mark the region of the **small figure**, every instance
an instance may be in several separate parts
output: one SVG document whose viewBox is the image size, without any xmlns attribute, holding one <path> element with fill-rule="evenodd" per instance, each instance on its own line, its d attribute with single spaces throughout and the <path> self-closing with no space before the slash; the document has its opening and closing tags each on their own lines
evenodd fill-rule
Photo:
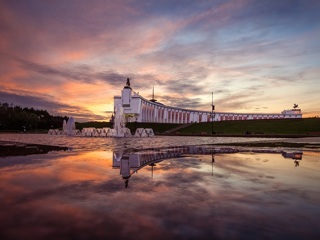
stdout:
<svg viewBox="0 0 320 240">
<path fill-rule="evenodd" d="M 126 86 L 130 87 L 130 78 L 127 78 Z"/>
</svg>

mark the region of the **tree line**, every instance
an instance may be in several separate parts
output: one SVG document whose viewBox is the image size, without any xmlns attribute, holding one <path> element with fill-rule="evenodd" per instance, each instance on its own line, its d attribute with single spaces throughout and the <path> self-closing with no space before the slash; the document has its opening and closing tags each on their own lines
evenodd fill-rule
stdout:
<svg viewBox="0 0 320 240">
<path fill-rule="evenodd" d="M 39 110 L 32 108 L 23 108 L 19 106 L 15 106 L 12 104 L 4 103 L 0 103 L 0 131 L 6 131 L 10 130 L 21 131 L 29 131 L 42 129 L 47 130 L 51 128 L 61 128 L 64 120 L 68 120 L 68 117 L 64 116 L 65 117 L 59 116 L 53 116 L 49 114 L 46 110 Z"/>
</svg>

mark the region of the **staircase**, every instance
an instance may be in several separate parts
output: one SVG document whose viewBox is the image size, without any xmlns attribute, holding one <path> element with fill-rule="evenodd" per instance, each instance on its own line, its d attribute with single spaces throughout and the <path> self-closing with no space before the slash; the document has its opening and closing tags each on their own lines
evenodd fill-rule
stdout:
<svg viewBox="0 0 320 240">
<path fill-rule="evenodd" d="M 170 134 L 174 132 L 187 127 L 196 123 L 189 123 L 187 124 L 183 124 L 179 126 L 169 130 L 165 131 L 164 134 Z"/>
</svg>

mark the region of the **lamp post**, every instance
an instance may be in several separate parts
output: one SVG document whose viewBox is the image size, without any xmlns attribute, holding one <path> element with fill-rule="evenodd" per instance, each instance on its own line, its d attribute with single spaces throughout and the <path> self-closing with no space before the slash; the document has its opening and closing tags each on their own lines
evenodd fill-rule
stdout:
<svg viewBox="0 0 320 240">
<path fill-rule="evenodd" d="M 214 134 L 213 126 L 214 116 L 214 111 L 213 98 L 213 91 L 212 94 L 212 111 L 211 115 L 212 129 L 212 134 Z"/>
</svg>

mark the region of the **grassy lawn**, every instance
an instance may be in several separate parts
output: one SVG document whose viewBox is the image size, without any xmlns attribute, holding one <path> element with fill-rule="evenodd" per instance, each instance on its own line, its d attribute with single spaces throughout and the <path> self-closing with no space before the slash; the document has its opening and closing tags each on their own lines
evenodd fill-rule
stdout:
<svg viewBox="0 0 320 240">
<path fill-rule="evenodd" d="M 243 135 L 246 131 L 254 135 L 258 134 L 269 135 L 303 135 L 320 134 L 320 118 L 304 118 L 300 119 L 286 119 L 264 120 L 251 120 L 229 121 L 213 122 L 213 129 L 216 134 L 228 135 L 237 134 Z M 138 128 L 152 128 L 155 133 L 163 133 L 182 124 L 156 123 L 127 123 L 126 125 L 133 133 Z M 205 122 L 203 123 L 196 123 L 184 128 L 178 130 L 174 133 L 187 134 L 211 134 L 212 128 L 212 122 Z M 80 130 L 85 127 L 96 127 L 94 128 L 112 127 L 112 124 L 108 122 L 89 122 L 85 123 L 76 123 L 76 128 Z"/>
<path fill-rule="evenodd" d="M 213 128 L 214 132 L 222 134 L 242 134 L 247 131 L 253 134 L 284 134 L 307 135 L 311 133 L 320 133 L 320 118 L 304 118 L 300 119 L 287 119 L 265 120 L 257 120 L 235 121 L 229 121 L 213 122 Z M 179 130 L 180 133 L 188 134 L 197 133 L 205 133 L 211 134 L 212 128 L 212 122 L 207 123 L 200 123 L 194 124 L 190 126 Z"/>
</svg>

